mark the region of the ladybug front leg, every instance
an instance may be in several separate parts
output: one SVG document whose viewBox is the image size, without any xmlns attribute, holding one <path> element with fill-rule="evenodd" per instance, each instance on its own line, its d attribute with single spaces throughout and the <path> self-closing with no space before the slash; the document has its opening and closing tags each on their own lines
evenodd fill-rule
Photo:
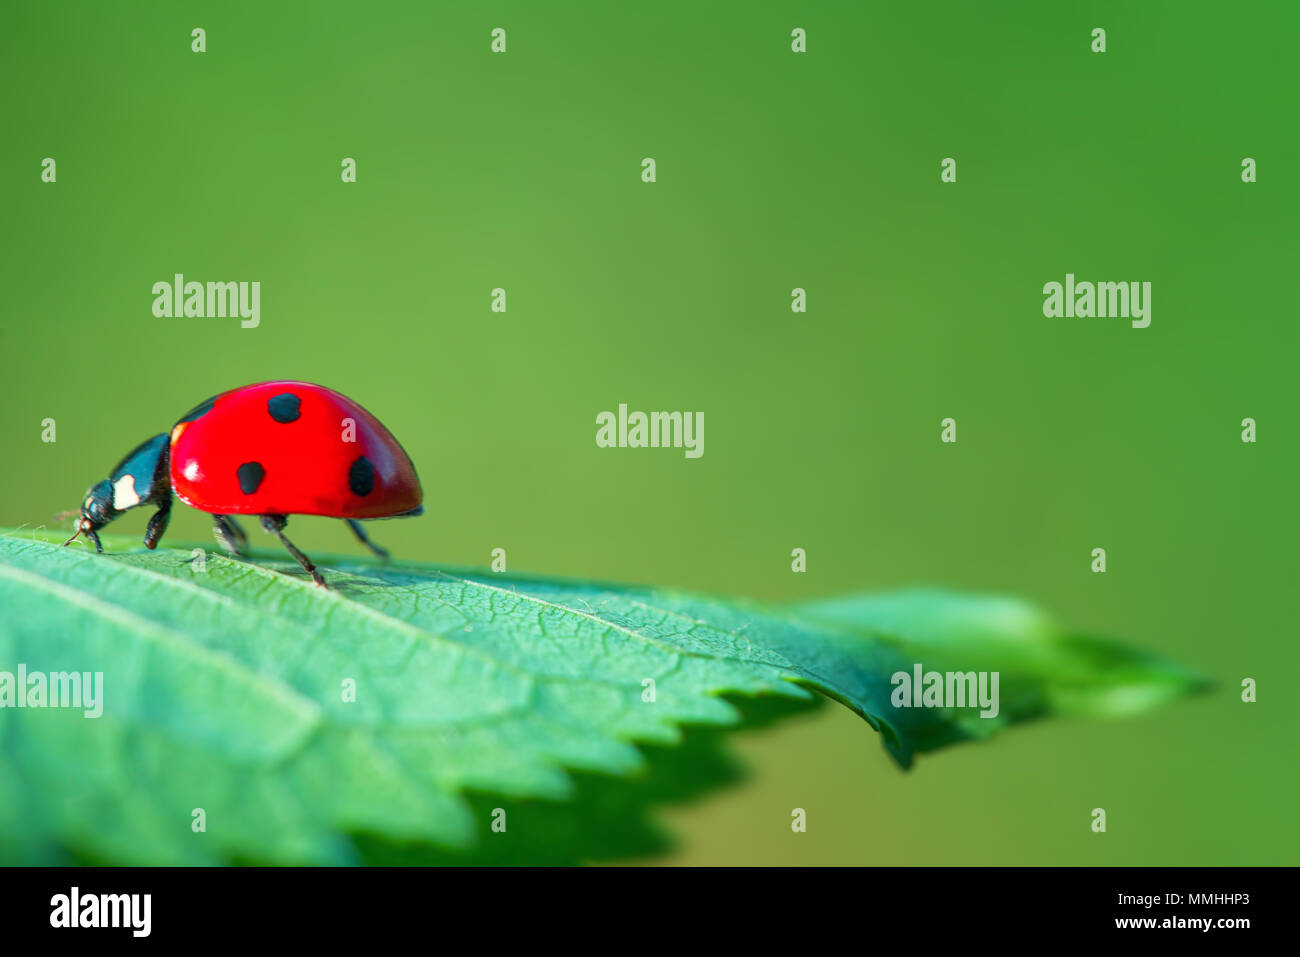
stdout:
<svg viewBox="0 0 1300 957">
<path fill-rule="evenodd" d="M 169 495 L 161 501 L 158 511 L 149 520 L 144 538 L 144 546 L 151 550 L 155 548 L 168 527 L 172 502 Z"/>
<path fill-rule="evenodd" d="M 310 559 L 288 540 L 283 531 L 287 524 L 287 518 L 282 515 L 264 515 L 259 518 L 264 529 L 276 535 L 290 553 L 311 576 L 316 585 L 320 587 L 328 587 L 324 579 Z"/>
</svg>

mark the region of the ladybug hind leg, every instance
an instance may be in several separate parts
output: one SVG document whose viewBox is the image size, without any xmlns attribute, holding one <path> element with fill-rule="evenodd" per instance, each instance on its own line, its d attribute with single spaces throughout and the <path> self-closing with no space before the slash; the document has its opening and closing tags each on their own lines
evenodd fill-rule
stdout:
<svg viewBox="0 0 1300 957">
<path fill-rule="evenodd" d="M 302 552 L 284 535 L 283 530 L 287 525 L 287 518 L 283 515 L 263 515 L 259 517 L 263 528 L 267 531 L 276 535 L 287 550 L 311 576 L 316 585 L 320 587 L 328 587 L 325 580 L 308 557 Z"/>
<path fill-rule="evenodd" d="M 387 562 L 390 558 L 390 554 L 388 550 L 372 542 L 365 531 L 360 522 L 354 519 L 345 519 L 346 522 L 360 542 L 364 545 L 375 555 L 382 560 Z"/>
<path fill-rule="evenodd" d="M 219 543 L 231 554 L 237 556 L 247 555 L 248 545 L 247 537 L 241 526 L 231 516 L 219 515 L 214 515 L 214 534 Z"/>
</svg>

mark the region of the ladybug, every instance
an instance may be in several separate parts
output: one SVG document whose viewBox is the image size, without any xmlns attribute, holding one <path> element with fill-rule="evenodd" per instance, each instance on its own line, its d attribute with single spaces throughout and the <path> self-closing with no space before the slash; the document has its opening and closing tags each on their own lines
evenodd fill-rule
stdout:
<svg viewBox="0 0 1300 957">
<path fill-rule="evenodd" d="M 264 529 L 274 534 L 321 588 L 326 582 L 309 558 L 285 537 L 284 530 L 291 513 L 343 518 L 360 541 L 379 557 L 387 560 L 388 552 L 371 542 L 358 520 L 422 515 L 422 489 L 410 458 L 383 424 L 354 400 L 323 386 L 295 381 L 270 381 L 230 390 L 200 403 L 165 433 L 149 438 L 124 457 L 108 477 L 88 489 L 71 542 L 84 533 L 102 553 L 98 530 L 131 508 L 149 504 L 158 508 L 147 525 L 143 544 L 153 550 L 168 526 L 173 493 L 186 504 L 213 515 L 216 539 L 232 554 L 242 555 L 248 541 L 234 515 L 257 515 Z"/>
</svg>

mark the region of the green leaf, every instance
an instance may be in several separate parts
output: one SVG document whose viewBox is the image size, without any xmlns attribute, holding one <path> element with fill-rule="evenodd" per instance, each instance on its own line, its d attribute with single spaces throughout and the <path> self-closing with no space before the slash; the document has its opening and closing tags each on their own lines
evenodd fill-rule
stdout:
<svg viewBox="0 0 1300 957">
<path fill-rule="evenodd" d="M 1055 713 L 1092 716 L 1121 716 L 1135 713 L 1188 693 L 1208 689 L 1211 683 L 1191 670 L 1105 639 L 1067 633 L 1039 609 L 1022 600 L 917 589 L 889 595 L 861 595 L 803 603 L 795 610 L 809 621 L 843 630 L 827 632 L 832 641 L 853 649 L 861 645 L 887 644 L 924 672 L 999 672 L 1000 709 L 996 718 L 982 718 L 976 711 L 892 710 L 905 723 L 897 729 L 900 745 L 888 743 L 901 764 L 910 764 L 911 755 L 965 739 L 982 739 L 1010 723 Z"/>
<path fill-rule="evenodd" d="M 688 797 L 738 776 L 713 731 L 683 735 L 683 726 L 722 727 L 756 723 L 814 705 L 817 692 L 847 704 L 883 733 L 887 748 L 906 767 L 915 753 L 1049 711 L 1124 712 L 1193 690 L 1203 682 L 1184 669 L 1101 642 L 1070 638 L 1021 603 L 929 593 L 844 599 L 784 608 L 675 592 L 333 557 L 320 562 L 333 588 L 321 591 L 279 556 L 246 562 L 179 547 L 148 552 L 132 539 L 105 538 L 106 555 L 19 534 L 0 537 L 0 673 L 102 672 L 103 716 L 56 708 L 0 708 L 0 856 L 2 860 L 142 863 L 577 860 L 642 852 L 665 843 L 646 817 L 654 803 Z M 969 709 L 899 709 L 890 705 L 891 675 L 919 662 L 928 667 L 1001 670 L 1003 707 L 998 719 L 980 719 Z M 490 833 L 490 816 L 506 807 L 509 836 Z M 204 811 L 206 831 L 191 829 L 195 808 Z M 355 701 L 345 700 L 345 683 L 355 682 Z"/>
</svg>

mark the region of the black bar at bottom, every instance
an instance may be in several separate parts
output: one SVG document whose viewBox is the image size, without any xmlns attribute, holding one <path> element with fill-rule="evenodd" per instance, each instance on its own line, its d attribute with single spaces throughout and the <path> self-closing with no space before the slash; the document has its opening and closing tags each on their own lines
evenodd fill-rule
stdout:
<svg viewBox="0 0 1300 957">
<path fill-rule="evenodd" d="M 1204 940 L 1230 944 L 1261 932 L 1274 936 L 1288 930 L 1295 875 L 1287 868 L 999 868 L 677 869 L 657 868 L 515 869 L 143 868 L 12 868 L 0 870 L 0 921 L 6 941 L 76 939 L 78 943 L 156 941 L 218 945 L 285 941 L 298 947 L 375 943 L 393 935 L 412 934 L 438 946 L 457 946 L 448 926 L 482 935 L 481 942 L 494 948 L 515 937 L 527 943 L 584 939 L 606 948 L 659 938 L 664 947 L 679 934 L 733 945 L 753 939 L 770 944 L 773 931 L 810 938 L 847 935 L 872 948 L 894 930 L 920 943 L 1032 942 L 1130 938 L 1143 942 Z"/>
</svg>

